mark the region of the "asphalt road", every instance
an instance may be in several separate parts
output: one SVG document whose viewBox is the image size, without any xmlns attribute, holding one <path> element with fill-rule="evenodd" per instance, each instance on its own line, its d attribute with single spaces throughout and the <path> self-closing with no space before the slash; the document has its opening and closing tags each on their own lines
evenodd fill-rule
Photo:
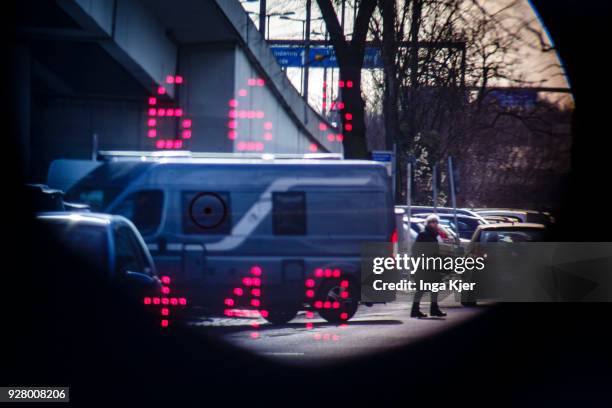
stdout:
<svg viewBox="0 0 612 408">
<path fill-rule="evenodd" d="M 207 334 L 217 336 L 232 344 L 266 357 L 300 365 L 315 365 L 326 364 L 387 350 L 422 340 L 463 322 L 483 312 L 487 308 L 463 308 L 451 298 L 447 298 L 440 305 L 449 314 L 443 318 L 410 319 L 410 303 L 408 299 L 401 300 L 385 305 L 361 306 L 357 313 L 348 323 L 339 325 L 328 323 L 316 314 L 310 318 L 305 312 L 301 312 L 297 317 L 286 325 L 276 326 L 268 323 L 260 317 L 227 318 L 223 317 L 202 317 L 189 323 Z M 429 302 L 423 302 L 421 308 L 426 313 L 429 308 Z"/>
</svg>

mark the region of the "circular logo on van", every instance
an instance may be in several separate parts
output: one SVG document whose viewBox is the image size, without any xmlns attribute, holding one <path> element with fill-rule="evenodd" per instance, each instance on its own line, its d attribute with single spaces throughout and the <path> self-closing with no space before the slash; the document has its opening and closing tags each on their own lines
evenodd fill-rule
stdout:
<svg viewBox="0 0 612 408">
<path fill-rule="evenodd" d="M 196 195 L 191 202 L 189 208 L 189 215 L 193 223 L 199 227 L 205 229 L 213 229 L 221 225 L 227 217 L 227 206 L 222 197 L 218 194 L 210 192 L 206 192 Z"/>
</svg>

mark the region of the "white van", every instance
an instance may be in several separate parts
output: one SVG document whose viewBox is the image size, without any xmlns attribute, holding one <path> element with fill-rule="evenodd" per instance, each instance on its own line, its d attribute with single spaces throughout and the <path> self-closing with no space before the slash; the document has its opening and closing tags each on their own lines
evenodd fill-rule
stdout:
<svg viewBox="0 0 612 408">
<path fill-rule="evenodd" d="M 186 157 L 156 157 L 150 154 L 110 155 L 103 162 L 70 188 L 65 196 L 69 200 L 89 204 L 92 210 L 122 215 L 132 220 L 143 236 L 160 272 L 173 278 L 178 287 L 187 290 L 193 301 L 206 306 L 219 306 L 225 309 L 255 307 L 269 321 L 279 323 L 290 321 L 304 307 L 314 308 L 328 321 L 348 320 L 356 312 L 360 295 L 360 253 L 362 243 L 389 243 L 394 230 L 393 203 L 390 180 L 383 165 L 368 161 L 284 158 Z M 61 166 L 55 165 L 54 171 L 61 171 Z"/>
</svg>

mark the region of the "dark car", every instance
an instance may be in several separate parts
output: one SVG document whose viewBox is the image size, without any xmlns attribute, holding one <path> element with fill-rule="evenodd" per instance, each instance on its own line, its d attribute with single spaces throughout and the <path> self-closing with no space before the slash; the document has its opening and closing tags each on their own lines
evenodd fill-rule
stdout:
<svg viewBox="0 0 612 408">
<path fill-rule="evenodd" d="M 450 207 L 437 207 L 435 208 L 431 206 L 411 206 L 411 216 L 423 217 L 430 213 L 443 214 L 455 214 L 455 210 L 458 215 L 463 215 L 483 219 L 480 215 L 473 211 L 468 209 L 463 208 L 459 208 L 455 209 Z M 396 206 L 399 208 L 406 208 L 406 206 Z"/>
<path fill-rule="evenodd" d="M 39 213 L 36 217 L 36 221 L 45 233 L 73 254 L 91 265 L 91 273 L 98 273 L 103 280 L 120 287 L 130 298 L 140 302 L 147 296 L 160 296 L 161 282 L 157 275 L 154 263 L 148 250 L 140 234 L 130 221 L 121 216 L 92 213 L 54 212 Z"/>
<path fill-rule="evenodd" d="M 435 214 L 440 218 L 441 224 L 450 228 L 456 233 L 458 233 L 459 237 L 463 239 L 470 240 L 479 226 L 488 224 L 487 222 L 480 217 L 474 217 L 457 213 L 457 225 L 455 225 L 455 217 L 453 214 L 439 213 Z M 430 214 L 419 214 L 419 217 L 425 217 Z"/>
</svg>

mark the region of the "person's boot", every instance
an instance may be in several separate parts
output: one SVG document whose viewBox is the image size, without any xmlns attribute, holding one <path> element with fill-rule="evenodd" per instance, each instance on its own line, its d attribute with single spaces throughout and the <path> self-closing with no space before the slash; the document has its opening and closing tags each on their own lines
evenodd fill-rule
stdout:
<svg viewBox="0 0 612 408">
<path fill-rule="evenodd" d="M 448 315 L 442 311 L 439 307 L 437 303 L 431 303 L 430 311 L 430 315 L 433 317 L 444 317 Z"/>
<path fill-rule="evenodd" d="M 428 316 L 426 314 L 421 312 L 420 309 L 419 303 L 417 302 L 413 302 L 411 313 L 411 317 L 414 318 L 424 318 Z"/>
</svg>

